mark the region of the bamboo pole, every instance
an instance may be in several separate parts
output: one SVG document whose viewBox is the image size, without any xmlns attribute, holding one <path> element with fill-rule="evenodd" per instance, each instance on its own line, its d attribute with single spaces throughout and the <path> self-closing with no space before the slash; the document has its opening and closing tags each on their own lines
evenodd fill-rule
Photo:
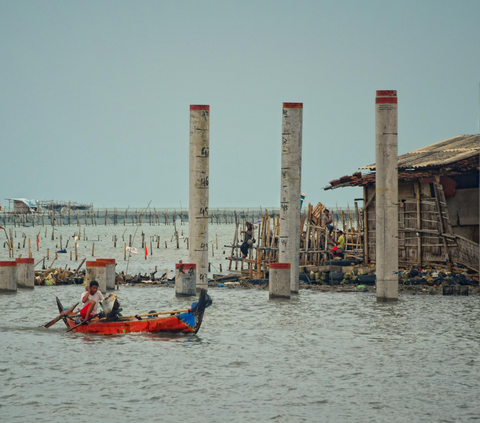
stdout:
<svg viewBox="0 0 480 423">
<path fill-rule="evenodd" d="M 86 259 L 85 257 L 75 271 L 73 277 L 75 277 L 78 273 L 78 272 L 84 263 L 85 263 Z"/>
<path fill-rule="evenodd" d="M 418 252 L 417 263 L 419 268 L 423 267 L 422 266 L 422 234 L 421 229 L 422 231 L 421 209 L 421 191 L 420 182 L 416 182 L 418 183 L 415 183 L 416 193 L 417 216 L 418 243 Z"/>
<path fill-rule="evenodd" d="M 369 263 L 369 256 L 368 235 L 368 206 L 369 204 L 367 203 L 368 199 L 367 187 L 365 185 L 363 189 L 364 203 L 363 213 L 364 223 L 364 262 L 367 266 Z"/>
</svg>

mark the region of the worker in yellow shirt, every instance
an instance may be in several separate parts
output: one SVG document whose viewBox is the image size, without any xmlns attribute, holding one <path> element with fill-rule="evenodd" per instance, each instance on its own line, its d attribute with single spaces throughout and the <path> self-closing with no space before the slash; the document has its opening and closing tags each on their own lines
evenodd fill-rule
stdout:
<svg viewBox="0 0 480 423">
<path fill-rule="evenodd" d="M 337 231 L 338 236 L 337 241 L 333 241 L 337 244 L 330 250 L 334 258 L 335 256 L 343 257 L 343 255 L 345 248 L 345 238 L 342 230 L 337 230 Z"/>
</svg>

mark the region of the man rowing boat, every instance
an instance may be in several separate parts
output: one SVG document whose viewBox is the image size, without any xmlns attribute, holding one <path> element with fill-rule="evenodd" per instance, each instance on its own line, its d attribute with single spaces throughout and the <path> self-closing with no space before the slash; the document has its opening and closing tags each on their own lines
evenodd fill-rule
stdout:
<svg viewBox="0 0 480 423">
<path fill-rule="evenodd" d="M 83 306 L 80 313 L 82 320 L 86 320 L 91 317 L 96 316 L 98 308 L 98 303 L 104 299 L 102 293 L 98 289 L 100 284 L 94 280 L 89 283 L 86 287 L 86 292 L 82 293 L 81 299 Z"/>
</svg>

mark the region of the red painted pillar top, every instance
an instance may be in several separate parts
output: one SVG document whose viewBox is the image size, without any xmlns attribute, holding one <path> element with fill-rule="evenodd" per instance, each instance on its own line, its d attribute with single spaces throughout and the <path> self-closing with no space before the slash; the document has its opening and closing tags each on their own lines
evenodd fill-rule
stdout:
<svg viewBox="0 0 480 423">
<path fill-rule="evenodd" d="M 34 259 L 32 258 L 17 258 L 16 261 L 17 263 L 28 264 L 34 264 Z"/>
<path fill-rule="evenodd" d="M 284 102 L 283 104 L 283 108 L 303 108 L 303 103 L 294 103 Z"/>
<path fill-rule="evenodd" d="M 289 263 L 270 263 L 269 268 L 272 269 L 291 269 L 291 264 Z"/>
<path fill-rule="evenodd" d="M 176 269 L 187 270 L 192 269 L 196 270 L 196 264 L 194 263 L 177 263 L 175 266 Z"/>
<path fill-rule="evenodd" d="M 116 263 L 115 259 L 97 259 L 97 262 L 105 263 L 111 265 L 115 265 Z"/>
<path fill-rule="evenodd" d="M 209 110 L 210 106 L 208 105 L 190 105 L 190 110 Z"/>
<path fill-rule="evenodd" d="M 87 261 L 86 263 L 86 267 L 92 268 L 93 267 L 106 267 L 107 263 L 103 262 L 93 261 Z"/>
<path fill-rule="evenodd" d="M 377 90 L 376 93 L 376 104 L 383 103 L 397 103 L 397 91 L 395 90 Z"/>
</svg>

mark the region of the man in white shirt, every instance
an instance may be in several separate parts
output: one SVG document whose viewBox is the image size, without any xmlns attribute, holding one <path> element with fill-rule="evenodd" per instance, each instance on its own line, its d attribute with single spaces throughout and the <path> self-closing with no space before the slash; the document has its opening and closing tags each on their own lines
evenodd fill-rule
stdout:
<svg viewBox="0 0 480 423">
<path fill-rule="evenodd" d="M 81 299 L 83 306 L 80 313 L 82 320 L 86 320 L 90 317 L 97 315 L 98 305 L 99 301 L 102 301 L 104 298 L 102 294 L 98 289 L 99 285 L 95 280 L 90 282 L 89 286 L 86 286 L 86 292 L 82 293 Z"/>
</svg>

